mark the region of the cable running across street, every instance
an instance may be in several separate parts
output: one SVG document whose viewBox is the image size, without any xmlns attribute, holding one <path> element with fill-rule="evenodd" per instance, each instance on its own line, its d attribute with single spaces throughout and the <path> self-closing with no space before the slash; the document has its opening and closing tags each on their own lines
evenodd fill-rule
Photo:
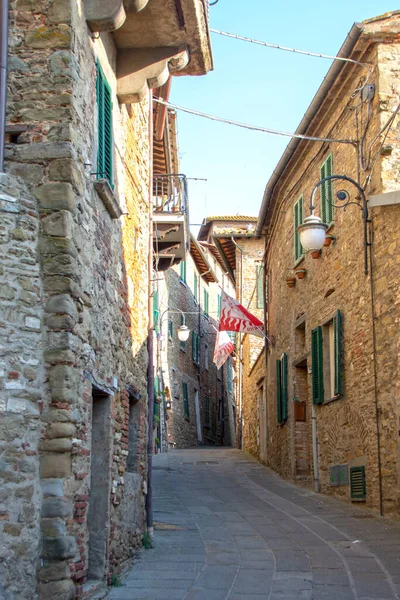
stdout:
<svg viewBox="0 0 400 600">
<path fill-rule="evenodd" d="M 205 118 L 215 121 L 254 131 L 257 131 L 268 134 L 319 142 L 337 143 L 346 144 L 357 144 L 356 140 L 346 139 L 333 139 L 316 137 L 293 133 L 285 132 L 273 129 L 244 123 L 212 115 L 184 107 L 172 104 L 159 98 L 153 97 L 154 102 L 161 104 L 170 108 Z"/>
</svg>

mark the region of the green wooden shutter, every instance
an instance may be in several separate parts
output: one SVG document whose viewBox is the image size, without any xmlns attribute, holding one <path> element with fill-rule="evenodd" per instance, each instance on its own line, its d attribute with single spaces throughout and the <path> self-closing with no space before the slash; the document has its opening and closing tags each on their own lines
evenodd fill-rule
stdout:
<svg viewBox="0 0 400 600">
<path fill-rule="evenodd" d="M 324 223 L 331 224 L 333 221 L 334 214 L 333 199 L 333 181 L 325 181 L 321 186 L 321 218 Z M 331 153 L 321 167 L 320 172 L 320 179 L 331 176 L 333 167 L 333 160 Z"/>
<path fill-rule="evenodd" d="M 277 413 L 277 419 L 278 423 L 282 423 L 282 381 L 281 360 L 277 359 L 276 362 L 276 391 Z"/>
<path fill-rule="evenodd" d="M 188 393 L 187 384 L 186 382 L 182 382 L 183 399 L 184 403 L 184 414 L 186 418 L 189 418 L 189 406 Z"/>
<path fill-rule="evenodd" d="M 335 396 L 342 394 L 341 372 L 341 315 L 340 310 L 338 310 L 333 320 L 334 334 L 334 366 L 335 370 L 334 383 L 334 392 Z"/>
<path fill-rule="evenodd" d="M 198 301 L 198 278 L 197 273 L 194 273 L 194 298 L 197 303 Z"/>
<path fill-rule="evenodd" d="M 262 309 L 264 304 L 263 301 L 264 300 L 263 295 L 263 265 L 257 265 L 256 268 L 256 278 L 257 300 L 257 308 Z"/>
<path fill-rule="evenodd" d="M 228 359 L 227 363 L 228 387 L 228 392 L 231 393 L 233 392 L 233 385 L 232 368 L 232 364 L 230 360 L 231 359 Z"/>
<path fill-rule="evenodd" d="M 282 422 L 286 421 L 288 417 L 288 366 L 287 353 L 283 353 L 281 361 L 281 382 L 282 384 L 281 403 L 282 408 L 281 411 Z"/>
<path fill-rule="evenodd" d="M 197 346 L 197 342 L 196 339 L 197 335 L 193 330 L 192 335 L 192 358 L 195 363 L 196 361 Z"/>
<path fill-rule="evenodd" d="M 113 135 L 112 112 L 112 94 L 111 89 L 104 75 L 99 63 L 97 63 L 96 95 L 98 114 L 98 145 L 97 176 L 98 179 L 107 178 L 112 188 L 113 186 Z"/>
<path fill-rule="evenodd" d="M 221 316 L 221 295 L 218 295 L 217 298 L 217 314 L 219 320 Z"/>
<path fill-rule="evenodd" d="M 158 334 L 159 326 L 159 297 L 158 290 L 154 290 L 153 295 L 153 323 L 154 329 Z"/>
<path fill-rule="evenodd" d="M 205 316 L 209 316 L 209 294 L 207 290 L 204 290 L 204 314 Z"/>
<path fill-rule="evenodd" d="M 186 261 L 181 261 L 180 266 L 180 280 L 186 283 Z"/>
<path fill-rule="evenodd" d="M 168 325 L 168 331 L 170 339 L 173 339 L 173 323 L 172 319 L 170 319 Z"/>
<path fill-rule="evenodd" d="M 200 335 L 197 335 L 196 338 L 196 364 L 199 365 L 200 363 Z"/>
<path fill-rule="evenodd" d="M 303 254 L 303 250 L 302 246 L 300 242 L 300 235 L 298 231 L 297 232 L 297 228 L 303 221 L 303 196 L 301 196 L 294 206 L 294 260 L 297 261 Z"/>
<path fill-rule="evenodd" d="M 311 331 L 311 346 L 312 368 L 312 384 L 313 404 L 319 404 L 323 403 L 324 399 L 323 369 L 323 360 L 322 337 L 322 327 L 320 326 Z"/>
</svg>

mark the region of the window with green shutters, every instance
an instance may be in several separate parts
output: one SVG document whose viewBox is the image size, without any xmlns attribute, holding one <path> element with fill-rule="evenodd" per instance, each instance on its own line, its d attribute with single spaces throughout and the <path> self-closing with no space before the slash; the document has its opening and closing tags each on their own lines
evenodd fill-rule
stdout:
<svg viewBox="0 0 400 600">
<path fill-rule="evenodd" d="M 320 192 L 321 212 L 320 216 L 323 222 L 329 225 L 333 223 L 334 215 L 333 181 L 330 180 L 323 183 L 320 187 Z M 320 178 L 321 180 L 332 175 L 333 173 L 333 159 L 331 153 L 320 168 Z"/>
<path fill-rule="evenodd" d="M 210 427 L 210 398 L 206 396 L 205 398 L 204 417 L 204 426 L 206 427 Z"/>
<path fill-rule="evenodd" d="M 168 331 L 169 339 L 173 340 L 173 323 L 172 319 L 169 319 L 168 326 Z"/>
<path fill-rule="evenodd" d="M 300 236 L 298 230 L 297 232 L 297 227 L 303 223 L 303 196 L 301 196 L 295 204 L 293 209 L 294 213 L 294 261 L 296 262 L 303 257 L 304 253 L 303 248 L 300 242 Z"/>
<path fill-rule="evenodd" d="M 350 468 L 350 485 L 351 499 L 353 500 L 366 501 L 366 483 L 365 468 L 366 467 L 362 466 Z"/>
<path fill-rule="evenodd" d="M 277 419 L 278 423 L 282 424 L 286 422 L 288 417 L 288 367 L 287 354 L 283 352 L 281 359 L 276 359 L 276 390 L 277 412 Z"/>
<path fill-rule="evenodd" d="M 257 299 L 256 304 L 257 308 L 261 309 L 264 305 L 263 282 L 263 265 L 257 265 L 256 268 L 256 287 Z"/>
<path fill-rule="evenodd" d="M 186 283 L 186 261 L 181 261 L 180 266 L 180 280 L 185 283 Z"/>
<path fill-rule="evenodd" d="M 182 381 L 183 404 L 184 402 L 184 414 L 186 418 L 189 418 L 189 405 L 188 390 L 187 383 Z"/>
<path fill-rule="evenodd" d="M 221 295 L 218 295 L 217 298 L 217 316 L 219 320 L 221 316 Z"/>
<path fill-rule="evenodd" d="M 111 89 L 106 79 L 99 63 L 97 64 L 96 94 L 98 118 L 98 145 L 97 168 L 97 179 L 107 179 L 113 188 L 113 135 L 112 112 L 112 96 Z"/>
<path fill-rule="evenodd" d="M 198 303 L 198 278 L 197 273 L 194 273 L 194 287 L 193 292 L 196 303 Z"/>
<path fill-rule="evenodd" d="M 228 359 L 227 364 L 228 387 L 228 392 L 232 394 L 233 390 L 233 371 L 232 364 L 230 359 Z"/>
<path fill-rule="evenodd" d="M 342 318 L 339 309 L 330 321 L 312 330 L 311 335 L 312 380 L 313 404 L 321 404 L 325 401 L 334 399 L 342 395 L 341 343 L 342 333 Z"/>
<path fill-rule="evenodd" d="M 204 290 L 204 314 L 207 318 L 209 315 L 209 292 L 206 290 Z"/>
</svg>

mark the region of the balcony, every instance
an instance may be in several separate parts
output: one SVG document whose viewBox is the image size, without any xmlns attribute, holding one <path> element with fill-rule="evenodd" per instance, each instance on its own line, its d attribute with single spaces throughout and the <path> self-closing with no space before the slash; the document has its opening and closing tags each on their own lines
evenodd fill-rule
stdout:
<svg viewBox="0 0 400 600">
<path fill-rule="evenodd" d="M 153 247 L 157 271 L 164 271 L 185 259 L 189 244 L 188 205 L 188 194 L 187 181 L 185 175 L 155 175 L 153 179 Z"/>
</svg>

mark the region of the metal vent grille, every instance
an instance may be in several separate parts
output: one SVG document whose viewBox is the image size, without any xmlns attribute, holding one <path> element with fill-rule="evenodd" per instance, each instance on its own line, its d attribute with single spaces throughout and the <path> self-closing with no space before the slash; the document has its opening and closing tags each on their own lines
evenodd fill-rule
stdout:
<svg viewBox="0 0 400 600">
<path fill-rule="evenodd" d="M 365 501 L 366 499 L 366 486 L 365 471 L 365 467 L 354 467 L 350 469 L 350 484 L 351 498 L 352 500 Z"/>
</svg>

